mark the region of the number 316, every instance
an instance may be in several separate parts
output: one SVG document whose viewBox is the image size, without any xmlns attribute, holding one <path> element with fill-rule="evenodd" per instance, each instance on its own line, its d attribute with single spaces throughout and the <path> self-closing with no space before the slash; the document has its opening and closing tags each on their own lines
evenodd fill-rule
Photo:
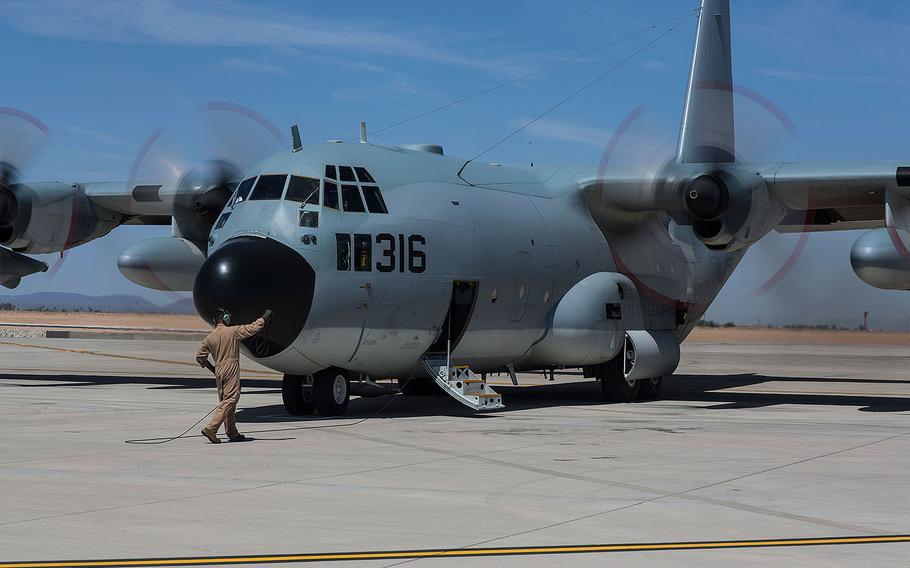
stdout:
<svg viewBox="0 0 910 568">
<path fill-rule="evenodd" d="M 405 272 L 405 257 L 407 257 L 407 269 L 413 273 L 423 273 L 426 269 L 426 253 L 422 248 L 426 243 L 425 237 L 417 234 L 406 236 L 402 234 L 395 235 L 388 233 L 382 233 L 375 236 L 375 243 L 380 246 L 381 257 L 375 266 L 379 272 L 392 272 L 396 269 L 400 272 Z M 405 241 L 408 245 L 405 250 Z"/>
</svg>

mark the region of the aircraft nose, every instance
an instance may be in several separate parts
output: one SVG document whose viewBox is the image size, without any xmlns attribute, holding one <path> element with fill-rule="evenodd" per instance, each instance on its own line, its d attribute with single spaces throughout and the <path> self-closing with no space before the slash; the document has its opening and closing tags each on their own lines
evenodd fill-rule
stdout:
<svg viewBox="0 0 910 568">
<path fill-rule="evenodd" d="M 193 291 L 193 299 L 197 312 L 210 323 L 220 307 L 232 313 L 232 324 L 247 324 L 261 316 L 266 309 L 273 310 L 273 316 L 266 330 L 245 344 L 256 357 L 266 357 L 277 354 L 290 346 L 298 336 L 307 320 L 314 294 L 315 274 L 309 263 L 298 253 L 289 247 L 274 240 L 252 237 L 238 237 L 227 241 L 206 259 L 196 276 Z"/>
</svg>

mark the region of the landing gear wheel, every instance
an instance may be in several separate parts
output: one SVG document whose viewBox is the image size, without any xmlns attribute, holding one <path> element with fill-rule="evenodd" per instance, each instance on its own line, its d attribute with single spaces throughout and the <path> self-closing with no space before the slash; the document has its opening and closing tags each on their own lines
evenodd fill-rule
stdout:
<svg viewBox="0 0 910 568">
<path fill-rule="evenodd" d="M 344 414 L 347 409 L 350 398 L 350 384 L 348 376 L 342 369 L 331 368 L 316 373 L 313 377 L 313 394 L 316 412 L 323 416 L 336 416 Z"/>
<path fill-rule="evenodd" d="M 419 377 L 413 377 L 409 379 L 400 379 L 398 380 L 401 393 L 407 396 L 432 396 L 444 394 L 442 390 L 431 378 Z"/>
<path fill-rule="evenodd" d="M 662 377 L 655 377 L 657 378 L 645 379 L 638 381 L 639 385 L 639 394 L 638 396 L 639 400 L 655 400 L 660 398 L 662 385 Z"/>
<path fill-rule="evenodd" d="M 306 377 L 298 375 L 291 375 L 285 374 L 282 383 L 282 397 L 285 409 L 290 415 L 309 415 L 314 412 L 313 387 L 309 384 L 307 384 Z"/>
<path fill-rule="evenodd" d="M 640 389 L 640 381 L 627 381 L 624 376 L 623 367 L 623 353 L 620 353 L 609 362 L 599 365 L 597 369 L 598 375 L 605 400 L 613 402 L 633 402 L 638 398 Z"/>
</svg>

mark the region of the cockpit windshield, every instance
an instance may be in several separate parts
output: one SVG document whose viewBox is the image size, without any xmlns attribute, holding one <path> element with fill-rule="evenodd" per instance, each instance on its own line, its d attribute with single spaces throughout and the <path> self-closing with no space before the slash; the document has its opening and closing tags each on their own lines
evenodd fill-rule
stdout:
<svg viewBox="0 0 910 568">
<path fill-rule="evenodd" d="M 319 205 L 320 201 L 319 191 L 320 187 L 320 180 L 312 178 L 292 175 L 290 179 L 285 197 L 286 200 L 299 202 L 306 204 Z"/>
<path fill-rule="evenodd" d="M 255 175 L 254 177 L 248 178 L 242 181 L 238 186 L 235 196 L 228 205 L 233 205 L 245 201 L 248 197 L 256 178 Z"/>
<path fill-rule="evenodd" d="M 288 176 L 286 175 L 270 174 L 272 175 L 260 175 L 258 180 L 249 199 L 252 200 L 275 200 L 280 199 Z"/>
</svg>

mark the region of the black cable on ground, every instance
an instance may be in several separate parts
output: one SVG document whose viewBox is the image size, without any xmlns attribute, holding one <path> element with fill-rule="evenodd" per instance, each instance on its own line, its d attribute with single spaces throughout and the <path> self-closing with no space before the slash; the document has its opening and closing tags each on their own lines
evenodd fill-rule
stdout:
<svg viewBox="0 0 910 568">
<path fill-rule="evenodd" d="M 262 430 L 248 431 L 249 434 L 298 430 L 323 429 L 330 428 L 351 427 L 361 424 L 382 414 L 394 401 L 397 394 L 390 396 L 389 401 L 373 414 L 350 423 L 342 424 L 332 424 L 313 426 L 304 426 Z M 207 418 L 218 407 L 215 407 L 199 420 L 182 433 L 180 435 L 167 438 L 155 438 L 124 440 L 126 444 L 147 445 L 164 444 L 181 438 L 202 437 L 199 433 L 189 436 L 185 436 Z M 402 390 L 415 377 L 411 375 L 400 388 Z"/>
<path fill-rule="evenodd" d="M 204 416 L 182 433 L 176 436 L 168 438 L 155 438 L 141 439 L 125 440 L 124 442 L 128 444 L 147 445 L 161 444 L 173 441 L 182 438 L 189 432 L 196 427 L 213 413 L 217 407 L 215 407 Z"/>
</svg>

